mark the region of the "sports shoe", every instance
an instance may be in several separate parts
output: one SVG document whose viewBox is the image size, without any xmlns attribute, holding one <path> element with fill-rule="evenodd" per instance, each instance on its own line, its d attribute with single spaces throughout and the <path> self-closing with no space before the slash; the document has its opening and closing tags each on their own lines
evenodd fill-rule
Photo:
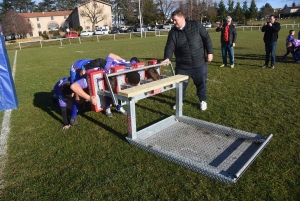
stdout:
<svg viewBox="0 0 300 201">
<path fill-rule="evenodd" d="M 200 109 L 203 111 L 207 109 L 207 103 L 205 101 L 201 101 L 200 105 Z"/>
<path fill-rule="evenodd" d="M 70 124 L 73 126 L 77 126 L 78 124 L 77 119 L 76 121 L 76 117 L 75 119 L 70 119 Z"/>
<path fill-rule="evenodd" d="M 122 108 L 124 107 L 120 107 L 119 111 L 118 109 L 117 111 L 122 114 L 127 115 L 127 112 Z"/>
<path fill-rule="evenodd" d="M 220 65 L 220 68 L 225 67 L 225 64 L 221 64 L 223 65 Z"/>
<path fill-rule="evenodd" d="M 112 117 L 113 116 L 111 110 L 111 108 L 107 108 L 105 111 L 106 116 L 108 117 Z"/>
<path fill-rule="evenodd" d="M 234 68 L 234 64 L 229 66 L 232 68 Z"/>
<path fill-rule="evenodd" d="M 267 68 L 267 65 L 263 65 L 262 68 Z"/>
<path fill-rule="evenodd" d="M 274 64 L 272 67 L 271 65 L 271 69 L 274 69 L 275 68 Z"/>
</svg>

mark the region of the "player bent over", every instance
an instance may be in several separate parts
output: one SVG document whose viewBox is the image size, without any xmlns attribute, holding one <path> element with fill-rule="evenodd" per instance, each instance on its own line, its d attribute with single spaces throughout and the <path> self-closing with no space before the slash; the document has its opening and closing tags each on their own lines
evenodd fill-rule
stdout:
<svg viewBox="0 0 300 201">
<path fill-rule="evenodd" d="M 51 97 L 54 102 L 55 100 L 55 104 L 58 100 L 59 107 L 60 106 L 62 118 L 63 118 L 63 130 L 69 129 L 70 127 L 68 112 L 68 108 L 69 110 L 71 107 L 72 98 L 74 94 L 70 87 L 71 85 L 70 81 L 70 77 L 65 77 L 61 79 L 55 84 L 55 85 L 53 89 L 54 94 Z"/>
</svg>

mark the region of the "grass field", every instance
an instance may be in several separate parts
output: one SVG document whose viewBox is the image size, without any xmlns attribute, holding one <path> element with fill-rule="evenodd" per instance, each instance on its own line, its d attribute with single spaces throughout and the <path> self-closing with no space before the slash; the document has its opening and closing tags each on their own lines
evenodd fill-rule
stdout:
<svg viewBox="0 0 300 201">
<path fill-rule="evenodd" d="M 299 137 L 300 117 L 299 93 L 300 79 L 300 64 L 294 63 L 291 58 L 284 63 L 277 62 L 274 70 L 260 68 L 264 62 L 263 32 L 257 31 L 238 31 L 238 38 L 235 50 L 235 68 L 218 68 L 221 63 L 220 33 L 210 33 L 214 46 L 214 61 L 209 64 L 208 83 L 208 110 L 204 112 L 197 109 L 199 103 L 195 94 L 195 88 L 191 82 L 183 107 L 184 115 L 267 136 L 272 132 L 274 136 L 269 145 L 247 170 L 236 184 L 224 184 L 136 148 L 126 141 L 127 131 L 126 116 L 113 112 L 113 118 L 107 118 L 104 113 L 86 112 L 78 116 L 79 125 L 66 131 L 61 130 L 62 123 L 59 111 L 54 108 L 49 98 L 52 87 L 62 77 L 68 75 L 70 66 L 76 59 L 105 57 L 110 51 L 128 59 L 136 55 L 143 61 L 162 58 L 166 37 L 136 38 L 132 40 L 126 39 L 115 41 L 87 42 L 86 43 L 25 49 L 17 52 L 15 83 L 20 107 L 12 112 L 10 133 L 8 137 L 6 163 L 3 173 L 4 185 L 1 196 L 3 200 L 240 200 L 297 200 L 300 196 L 300 156 L 299 151 L 300 141 Z M 169 91 L 160 95 L 139 101 L 136 108 L 138 129 L 174 114 L 175 91 Z M 285 40 L 289 29 L 281 29 L 277 50 L 278 60 L 285 52 Z M 10 62 L 12 63 L 16 51 L 9 51 Z M 164 67 L 164 74 L 170 74 L 168 67 Z M 0 112 L 0 121 L 4 113 Z"/>
</svg>

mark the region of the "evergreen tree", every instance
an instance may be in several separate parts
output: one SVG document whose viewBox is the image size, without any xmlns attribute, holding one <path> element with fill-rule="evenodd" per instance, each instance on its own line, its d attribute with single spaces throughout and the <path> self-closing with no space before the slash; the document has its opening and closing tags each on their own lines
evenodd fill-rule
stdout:
<svg viewBox="0 0 300 201">
<path fill-rule="evenodd" d="M 265 19 L 269 18 L 270 15 L 274 14 L 274 10 L 270 4 L 268 3 L 266 3 L 260 10 L 260 17 Z"/>
<path fill-rule="evenodd" d="M 232 15 L 234 11 L 234 1 L 232 0 L 228 0 L 228 5 L 227 3 L 228 7 L 227 11 L 229 15 Z"/>
<path fill-rule="evenodd" d="M 247 23 L 248 18 L 249 20 L 249 9 L 247 3 L 247 1 L 244 1 L 243 3 L 242 10 L 244 14 L 244 25 L 248 24 Z"/>
<path fill-rule="evenodd" d="M 234 7 L 233 18 L 234 20 L 240 22 L 244 22 L 245 18 L 245 16 L 240 4 L 240 2 L 237 2 L 235 9 Z"/>
<path fill-rule="evenodd" d="M 249 10 L 249 19 L 255 20 L 256 18 L 257 20 L 258 14 L 258 10 L 256 5 L 255 0 L 251 0 L 251 2 Z"/>
<path fill-rule="evenodd" d="M 225 5 L 223 1 L 224 0 L 221 0 L 218 5 L 218 10 L 217 8 L 218 16 L 220 16 L 221 20 L 225 19 L 227 15 L 227 13 Z"/>
</svg>

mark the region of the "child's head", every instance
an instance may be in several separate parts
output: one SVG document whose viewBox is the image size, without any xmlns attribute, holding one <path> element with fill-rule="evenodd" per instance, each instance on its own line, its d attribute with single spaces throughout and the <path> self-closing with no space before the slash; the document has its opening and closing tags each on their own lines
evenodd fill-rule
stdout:
<svg viewBox="0 0 300 201">
<path fill-rule="evenodd" d="M 138 58 L 136 57 L 132 57 L 130 60 L 131 65 L 132 64 L 140 62 Z"/>
<path fill-rule="evenodd" d="M 291 30 L 290 29 L 289 34 L 294 35 L 295 34 L 295 30 Z"/>
<path fill-rule="evenodd" d="M 286 44 L 286 48 L 288 48 L 292 47 L 292 42 L 287 42 Z"/>
<path fill-rule="evenodd" d="M 72 89 L 69 87 L 71 86 L 70 82 L 66 82 L 68 83 L 64 83 L 61 87 L 62 92 L 64 95 L 72 97 L 73 93 Z"/>
<path fill-rule="evenodd" d="M 131 85 L 137 85 L 140 81 L 140 75 L 137 71 L 133 71 L 133 72 L 126 73 L 126 82 Z"/>
<path fill-rule="evenodd" d="M 155 68 L 150 68 L 146 70 L 146 75 L 148 79 L 157 80 L 161 79 L 160 78 L 160 76 Z"/>
<path fill-rule="evenodd" d="M 97 59 L 92 60 L 87 64 L 85 65 L 83 70 L 80 71 L 80 76 L 82 76 L 91 69 L 97 68 L 101 67 L 99 68 L 104 68 L 106 64 L 106 60 L 101 58 L 97 58 Z"/>
</svg>

